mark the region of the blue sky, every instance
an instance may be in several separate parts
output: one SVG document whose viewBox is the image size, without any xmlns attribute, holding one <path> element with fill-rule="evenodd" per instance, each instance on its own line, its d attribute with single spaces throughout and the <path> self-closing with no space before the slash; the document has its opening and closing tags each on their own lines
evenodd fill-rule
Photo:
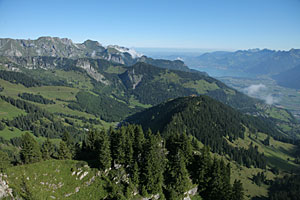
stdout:
<svg viewBox="0 0 300 200">
<path fill-rule="evenodd" d="M 72 0 L 51 0 L 47 1 L 39 0 L 0 0 L 0 37 L 28 39 L 35 39 L 41 36 L 53 36 L 70 38 L 75 42 L 82 42 L 87 39 L 96 40 L 105 45 L 116 44 L 131 47 L 197 48 L 226 49 L 239 49 L 260 48 L 281 49 L 300 48 L 300 0 L 115 0 L 111 1 L 105 0 L 92 1 L 88 0 L 80 1 Z"/>
</svg>

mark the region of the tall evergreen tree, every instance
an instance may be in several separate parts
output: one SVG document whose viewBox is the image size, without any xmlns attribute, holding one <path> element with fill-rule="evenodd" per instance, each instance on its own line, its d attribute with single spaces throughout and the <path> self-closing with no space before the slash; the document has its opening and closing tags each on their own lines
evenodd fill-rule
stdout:
<svg viewBox="0 0 300 200">
<path fill-rule="evenodd" d="M 191 187 L 192 183 L 189 177 L 189 174 L 186 168 L 186 165 L 185 160 L 183 155 L 184 155 L 180 150 L 177 155 L 172 156 L 169 160 L 168 167 L 166 174 L 166 182 L 169 195 L 169 199 L 179 199 L 183 198 L 184 193 Z"/>
<path fill-rule="evenodd" d="M 67 147 L 69 150 L 71 154 L 71 157 L 74 157 L 76 153 L 75 149 L 74 140 L 71 136 L 69 132 L 64 132 L 63 137 L 62 135 L 62 140 L 66 143 Z"/>
<path fill-rule="evenodd" d="M 42 157 L 44 160 L 48 160 L 49 159 L 53 156 L 54 150 L 54 146 L 48 137 L 47 139 L 42 145 L 41 151 L 42 153 Z"/>
<path fill-rule="evenodd" d="M 147 193 L 151 194 L 162 193 L 163 179 L 163 175 L 165 168 L 164 152 L 161 146 L 161 141 L 156 138 L 156 136 L 152 135 L 152 133 L 148 131 L 148 139 L 147 139 L 145 144 L 144 159 L 142 169 L 142 175 L 141 179 L 142 181 L 142 185 L 146 187 Z"/>
<path fill-rule="evenodd" d="M 99 141 L 99 168 L 103 170 L 109 169 L 111 166 L 111 160 L 112 162 L 110 147 L 110 142 L 108 134 L 104 131 L 102 131 L 100 132 Z"/>
<path fill-rule="evenodd" d="M 145 142 L 145 140 L 143 130 L 141 126 L 139 125 L 140 126 L 135 126 L 134 133 L 134 140 L 133 145 L 134 155 L 134 159 L 139 162 L 141 160 L 141 156 L 143 151 L 143 146 Z"/>
<path fill-rule="evenodd" d="M 7 153 L 3 151 L 0 150 L 0 172 L 10 166 L 10 160 Z"/>
<path fill-rule="evenodd" d="M 69 148 L 67 146 L 65 142 L 63 141 L 61 141 L 59 145 L 58 154 L 58 158 L 61 160 L 67 159 L 71 159 L 72 155 Z"/>
<path fill-rule="evenodd" d="M 244 193 L 242 184 L 240 180 L 235 180 L 233 185 L 232 188 L 232 195 L 231 199 L 234 200 L 243 200 L 244 198 Z"/>
<path fill-rule="evenodd" d="M 21 138 L 22 144 L 21 148 L 20 155 L 22 162 L 26 164 L 40 161 L 42 157 L 41 154 L 40 148 L 38 144 L 34 138 L 29 133 L 25 133 Z"/>
<path fill-rule="evenodd" d="M 126 145 L 125 140 L 126 142 L 125 135 L 126 129 L 125 127 L 121 127 L 119 130 L 115 131 L 113 131 L 110 133 L 111 137 L 111 150 L 112 156 L 114 163 L 119 164 L 125 164 L 125 159 L 126 153 L 125 155 L 126 149 Z"/>
</svg>

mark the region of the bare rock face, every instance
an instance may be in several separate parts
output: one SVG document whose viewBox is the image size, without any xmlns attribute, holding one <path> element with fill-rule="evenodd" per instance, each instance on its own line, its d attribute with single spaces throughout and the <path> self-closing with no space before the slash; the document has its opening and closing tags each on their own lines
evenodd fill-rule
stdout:
<svg viewBox="0 0 300 200">
<path fill-rule="evenodd" d="M 8 177 L 6 175 L 1 173 L 0 176 L 0 199 L 7 197 L 11 197 L 9 198 L 14 199 L 13 195 L 12 194 L 12 190 L 13 189 L 9 188 L 8 182 L 4 179 Z"/>
<path fill-rule="evenodd" d="M 128 70 L 121 75 L 120 76 L 122 80 L 128 88 L 130 88 L 135 89 L 142 80 L 143 76 L 142 74 L 136 74 L 134 70 L 134 69 L 131 71 Z"/>
<path fill-rule="evenodd" d="M 105 78 L 102 74 L 98 72 L 93 68 L 88 60 L 85 60 L 79 59 L 77 62 L 76 66 L 82 68 L 93 78 L 97 81 L 102 83 L 106 85 L 109 85 L 109 81 L 105 79 Z"/>
</svg>

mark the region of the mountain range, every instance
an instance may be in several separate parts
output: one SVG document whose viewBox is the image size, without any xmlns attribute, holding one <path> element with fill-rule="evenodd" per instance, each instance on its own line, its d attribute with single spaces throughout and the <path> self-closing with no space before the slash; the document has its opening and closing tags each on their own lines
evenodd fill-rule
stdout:
<svg viewBox="0 0 300 200">
<path fill-rule="evenodd" d="M 42 37 L 36 40 L 0 39 L 0 169 L 6 172 L 0 175 L 0 190 L 6 195 L 26 199 L 41 197 L 45 198 L 60 199 L 68 197 L 78 199 L 89 198 L 124 199 L 160 198 L 173 199 L 183 198 L 206 199 L 243 199 L 243 183 L 247 199 L 266 195 L 273 179 L 298 169 L 298 139 L 300 134 L 298 122 L 287 110 L 267 104 L 260 100 L 252 98 L 201 72 L 189 69 L 184 62 L 150 58 L 139 54 L 127 48 L 114 45 L 105 47 L 95 41 L 88 40 L 81 44 L 76 44 L 68 39 Z"/>
<path fill-rule="evenodd" d="M 290 69 L 300 64 L 300 49 L 292 49 L 288 51 L 278 51 L 266 49 L 252 49 L 248 50 L 240 50 L 232 52 L 222 51 L 213 52 L 209 53 L 205 53 L 197 57 L 195 57 L 188 62 L 191 67 L 201 69 L 202 67 L 219 69 L 224 71 L 229 70 L 236 70 L 240 72 L 247 73 L 248 75 L 253 77 L 263 75 L 275 75 Z"/>
<path fill-rule="evenodd" d="M 72 42 L 72 40 L 66 38 L 50 37 L 41 37 L 35 40 L 29 40 L 2 38 L 0 40 L 0 55 L 4 56 L 15 57 L 31 57 L 44 56 L 53 57 L 76 58 L 85 58 L 102 59 L 110 61 L 121 64 L 130 65 L 134 64 L 138 62 L 145 62 L 153 65 L 158 67 L 176 69 L 186 71 L 191 71 L 183 62 L 178 60 L 174 61 L 159 59 L 161 60 L 155 60 L 142 55 L 136 52 L 132 49 L 127 48 L 114 45 L 110 45 L 106 47 L 102 46 L 99 42 L 90 40 L 86 40 L 85 42 L 77 44 Z"/>
</svg>

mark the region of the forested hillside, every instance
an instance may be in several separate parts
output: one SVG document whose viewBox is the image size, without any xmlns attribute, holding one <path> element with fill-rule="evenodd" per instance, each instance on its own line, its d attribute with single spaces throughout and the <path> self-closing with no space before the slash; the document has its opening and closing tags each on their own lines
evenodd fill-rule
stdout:
<svg viewBox="0 0 300 200">
<path fill-rule="evenodd" d="M 297 182 L 292 176 L 299 168 L 299 145 L 296 119 L 286 110 L 265 104 L 261 101 L 247 96 L 231 88 L 204 73 L 189 70 L 182 61 L 170 61 L 153 59 L 133 54 L 129 49 L 113 46 L 104 47 L 97 42 L 89 40 L 81 44 L 75 44 L 66 39 L 44 37 L 34 41 L 2 39 L 0 43 L 0 96 L 0 190 L 7 196 L 23 199 L 127 199 L 181 199 L 186 198 L 212 200 L 234 199 L 238 200 L 262 197 L 277 198 L 281 194 L 267 195 L 282 183 L 286 189 L 291 182 Z"/>
</svg>

